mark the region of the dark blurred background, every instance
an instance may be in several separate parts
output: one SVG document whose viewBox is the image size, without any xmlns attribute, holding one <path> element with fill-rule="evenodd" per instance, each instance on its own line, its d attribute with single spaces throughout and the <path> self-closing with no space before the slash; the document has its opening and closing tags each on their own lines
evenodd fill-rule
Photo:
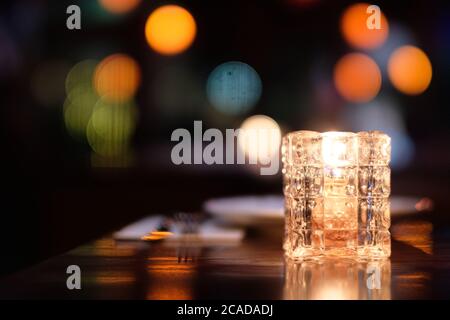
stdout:
<svg viewBox="0 0 450 320">
<path fill-rule="evenodd" d="M 198 211 L 206 198 L 225 195 L 281 193 L 281 175 L 261 176 L 252 166 L 188 165 L 175 166 L 171 161 L 171 133 L 178 127 L 193 132 L 193 120 L 203 120 L 203 128 L 238 128 L 251 115 L 267 115 L 283 133 L 293 130 L 384 130 L 392 137 L 393 194 L 430 197 L 441 212 L 448 212 L 448 216 L 438 217 L 446 224 L 449 219 L 450 111 L 448 106 L 450 78 L 450 4 L 436 1 L 377 1 L 390 26 L 380 35 L 364 37 L 345 33 L 343 18 L 355 1 L 295 0 L 262 1 L 254 0 L 131 1 L 85 0 L 58 1 L 19 0 L 2 2 L 0 17 L 0 64 L 2 152 L 1 234 L 2 256 L 1 273 L 11 272 L 110 232 L 144 215 L 182 210 Z M 194 17 L 196 28 L 194 33 L 182 11 L 178 17 L 188 24 L 182 26 L 187 38 L 185 47 L 168 55 L 163 50 L 178 50 L 163 43 L 150 45 L 145 33 L 147 19 L 157 8 L 169 4 L 180 6 Z M 73 3 L 81 8 L 81 30 L 68 30 L 66 8 Z M 369 58 L 376 66 L 359 61 L 345 60 L 351 66 L 359 66 L 358 72 L 338 71 L 339 61 L 355 52 Z M 407 51 L 390 67 L 389 62 L 397 49 L 407 45 L 418 47 L 425 57 Z M 401 81 L 420 81 L 428 77 L 426 66 L 427 58 L 432 64 L 432 80 L 422 88 Z M 224 85 L 223 74 L 239 82 Z M 412 75 L 399 78 L 397 86 L 395 72 Z M 377 69 L 381 76 L 381 88 L 377 78 Z"/>
</svg>

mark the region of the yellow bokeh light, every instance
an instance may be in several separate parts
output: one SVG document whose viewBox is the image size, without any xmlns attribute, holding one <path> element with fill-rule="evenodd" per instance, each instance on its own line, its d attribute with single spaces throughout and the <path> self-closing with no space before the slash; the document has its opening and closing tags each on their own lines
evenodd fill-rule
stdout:
<svg viewBox="0 0 450 320">
<path fill-rule="evenodd" d="M 72 88 L 65 101 L 64 106 L 64 122 L 69 133 L 74 137 L 78 138 L 85 137 L 85 132 L 95 106 L 98 100 L 98 97 L 92 88 L 92 87 L 86 84 L 81 84 L 76 87 Z"/>
<path fill-rule="evenodd" d="M 131 99 L 135 94 L 140 84 L 141 76 L 140 68 L 137 62 L 132 58 L 124 54 L 113 54 L 102 60 L 96 67 L 94 75 L 94 85 L 97 92 L 101 97 L 114 102 L 118 102 Z"/>
<path fill-rule="evenodd" d="M 371 13 L 367 13 L 367 9 L 370 5 L 366 3 L 356 3 L 347 8 L 342 15 L 340 24 L 342 35 L 349 45 L 361 49 L 373 49 L 382 45 L 387 39 L 389 32 L 389 27 L 387 19 L 381 11 L 380 17 L 380 29 L 369 29 L 367 26 L 367 21 Z"/>
<path fill-rule="evenodd" d="M 264 115 L 256 115 L 248 118 L 242 123 L 238 137 L 238 146 L 241 152 L 248 156 L 258 160 L 260 162 L 262 162 L 263 158 L 273 159 L 279 151 L 279 149 L 281 142 L 281 130 L 276 121 L 269 117 Z"/>
<path fill-rule="evenodd" d="M 432 65 L 427 55 L 419 48 L 412 46 L 403 46 L 394 51 L 389 60 L 388 67 L 388 74 L 391 81 L 395 88 L 406 94 L 413 95 L 421 94 L 429 87 L 432 77 Z"/>
<path fill-rule="evenodd" d="M 361 103 L 370 101 L 377 95 L 381 87 L 381 72 L 375 61 L 366 55 L 358 53 L 352 53 L 346 55 L 339 60 L 335 66 L 334 71 L 334 81 L 336 89 L 343 98 L 351 102 Z"/>
<path fill-rule="evenodd" d="M 114 156 L 127 153 L 129 147 L 129 142 L 134 132 L 137 118 L 137 107 L 132 103 L 109 103 L 104 100 L 100 100 L 95 107 L 87 127 L 86 133 L 88 141 L 91 147 L 97 154 L 105 156 Z"/>
<path fill-rule="evenodd" d="M 127 139 L 131 135 L 134 130 L 136 113 L 135 106 L 132 104 L 126 104 L 122 105 L 120 104 L 114 105 L 110 104 L 106 104 L 100 101 L 96 106 L 91 119 L 93 127 L 99 136 L 106 140 L 122 141 Z"/>
<path fill-rule="evenodd" d="M 166 55 L 174 55 L 185 51 L 192 43 L 196 34 L 196 24 L 192 15 L 185 9 L 179 6 L 173 5 L 165 5 L 152 12 L 148 18 L 145 27 L 145 35 L 148 43 L 152 49 L 161 54 Z"/>
<path fill-rule="evenodd" d="M 92 81 L 96 66 L 98 65 L 98 61 L 94 60 L 83 60 L 72 67 L 72 68 L 67 75 L 65 80 L 66 94 L 69 95 L 72 90 L 80 85 L 92 86 Z"/>
<path fill-rule="evenodd" d="M 138 6 L 141 1 L 142 0 L 98 0 L 101 6 L 106 10 L 114 14 L 123 14 L 129 12 Z"/>
</svg>

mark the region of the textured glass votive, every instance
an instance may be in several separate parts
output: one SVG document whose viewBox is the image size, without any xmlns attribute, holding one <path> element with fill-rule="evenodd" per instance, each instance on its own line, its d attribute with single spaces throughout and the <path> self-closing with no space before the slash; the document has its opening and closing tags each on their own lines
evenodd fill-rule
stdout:
<svg viewBox="0 0 450 320">
<path fill-rule="evenodd" d="M 374 259 L 390 257 L 390 210 L 389 205 L 390 183 L 390 170 L 389 166 L 391 145 L 389 136 L 381 132 L 375 131 L 355 133 L 345 132 L 331 132 L 321 133 L 309 131 L 298 131 L 287 134 L 283 139 L 282 150 L 283 172 L 283 184 L 285 200 L 285 228 L 284 249 L 287 256 L 293 259 L 302 259 L 310 257 L 329 256 L 355 257 L 365 259 Z"/>
</svg>

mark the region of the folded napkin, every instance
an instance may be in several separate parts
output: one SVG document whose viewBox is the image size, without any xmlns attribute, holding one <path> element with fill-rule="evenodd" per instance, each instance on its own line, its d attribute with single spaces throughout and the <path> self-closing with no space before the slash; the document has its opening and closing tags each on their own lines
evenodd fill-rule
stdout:
<svg viewBox="0 0 450 320">
<path fill-rule="evenodd" d="M 241 241 L 244 236 L 244 231 L 241 229 L 224 227 L 219 225 L 213 221 L 208 221 L 198 226 L 198 231 L 195 235 L 195 241 L 216 242 Z M 163 216 L 149 216 L 131 224 L 114 233 L 113 236 L 116 240 L 139 240 L 150 232 L 157 230 L 164 218 Z M 170 231 L 172 235 L 163 241 L 179 241 L 189 237 L 192 239 L 192 235 L 183 234 L 175 224 Z"/>
</svg>

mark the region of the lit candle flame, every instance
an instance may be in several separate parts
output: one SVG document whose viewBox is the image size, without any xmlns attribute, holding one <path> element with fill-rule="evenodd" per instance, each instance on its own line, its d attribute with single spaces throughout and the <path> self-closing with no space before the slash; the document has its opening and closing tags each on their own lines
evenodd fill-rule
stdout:
<svg viewBox="0 0 450 320">
<path fill-rule="evenodd" d="M 342 137 L 342 133 L 336 132 L 328 132 L 324 134 L 322 145 L 322 153 L 324 165 L 333 169 L 338 167 L 347 165 L 348 161 L 346 155 L 349 150 L 347 150 L 347 145 L 339 139 Z M 339 173 L 337 168 L 336 171 L 335 173 Z"/>
</svg>

